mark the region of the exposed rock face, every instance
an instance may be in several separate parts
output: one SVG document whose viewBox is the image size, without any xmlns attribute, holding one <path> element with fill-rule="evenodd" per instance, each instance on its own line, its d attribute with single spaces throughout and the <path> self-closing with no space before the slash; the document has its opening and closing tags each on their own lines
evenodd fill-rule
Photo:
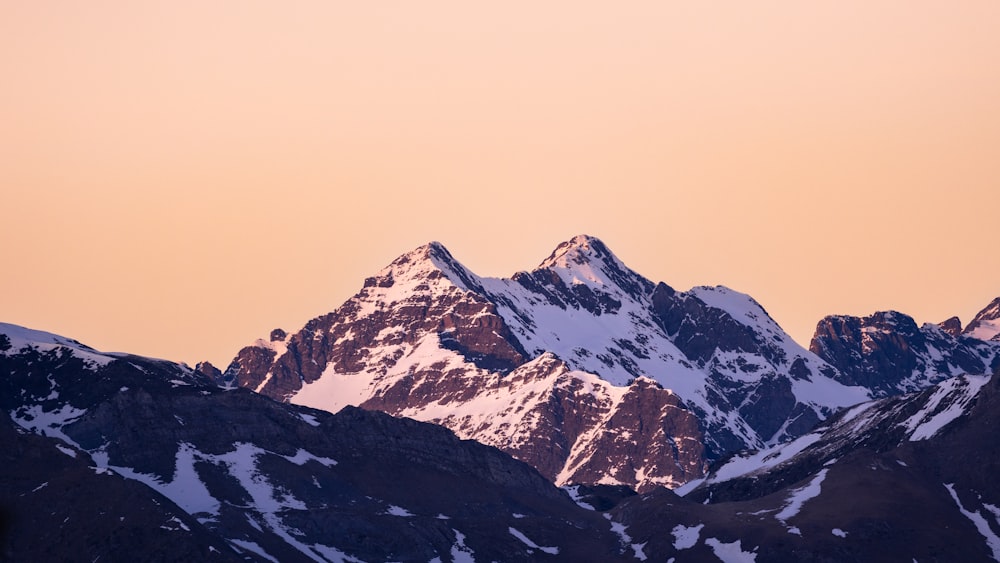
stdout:
<svg viewBox="0 0 1000 563">
<path fill-rule="evenodd" d="M 809 350 L 839 369 L 840 381 L 852 385 L 860 385 L 873 390 L 875 396 L 887 396 L 921 389 L 947 378 L 961 374 L 988 374 L 999 347 L 965 336 L 954 337 L 937 325 L 928 324 L 919 328 L 911 317 L 892 311 L 876 313 L 868 317 L 830 316 L 819 322 Z"/>
<path fill-rule="evenodd" d="M 956 337 L 962 334 L 963 327 L 962 326 L 961 321 L 958 316 L 954 316 L 938 324 L 942 331 L 951 336 Z"/>
<path fill-rule="evenodd" d="M 24 330 L 0 357 L 0 473 L 0 554 L 13 561 L 96 559 L 172 561 L 428 561 L 483 560 L 534 561 L 540 559 L 625 561 L 630 553 L 604 517 L 580 507 L 537 471 L 492 447 L 459 439 L 446 428 L 355 408 L 334 414 L 278 402 L 244 389 L 222 390 L 185 366 L 131 356 L 120 358 L 38 337 L 39 333 Z"/>
<path fill-rule="evenodd" d="M 197 363 L 194 371 L 211 381 L 221 381 L 224 377 L 222 372 L 215 366 L 209 362 L 206 361 Z"/>
<path fill-rule="evenodd" d="M 302 330 L 259 341 L 239 352 L 223 378 L 275 398 L 335 412 L 347 404 L 443 424 L 461 436 L 493 445 L 527 462 L 558 483 L 622 483 L 641 489 L 662 485 L 675 486 L 701 474 L 706 461 L 740 448 L 757 447 L 799 434 L 838 409 L 870 398 L 867 390 L 836 383 L 833 368 L 793 342 L 753 299 L 725 288 L 696 288 L 684 294 L 654 283 L 629 269 L 600 240 L 582 235 L 559 245 L 536 269 L 504 279 L 478 277 L 465 268 L 439 243 L 431 243 L 404 255 L 364 282 L 364 287 L 337 310 L 310 321 Z"/>
</svg>

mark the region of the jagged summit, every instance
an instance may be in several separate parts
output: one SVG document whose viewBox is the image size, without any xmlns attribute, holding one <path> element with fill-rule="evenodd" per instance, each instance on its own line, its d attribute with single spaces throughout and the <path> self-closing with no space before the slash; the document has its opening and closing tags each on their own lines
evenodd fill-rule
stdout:
<svg viewBox="0 0 1000 563">
<path fill-rule="evenodd" d="M 558 245 L 554 251 L 530 273 L 520 272 L 512 278 L 525 286 L 534 288 L 548 286 L 547 292 L 561 294 L 558 298 L 569 297 L 566 304 L 575 305 L 594 311 L 594 301 L 589 297 L 592 293 L 599 297 L 606 296 L 605 303 L 615 309 L 618 302 L 644 299 L 651 294 L 654 287 L 652 282 L 629 268 L 598 238 L 588 235 L 578 235 Z"/>
<path fill-rule="evenodd" d="M 443 279 L 460 288 L 469 291 L 481 291 L 481 285 L 478 277 L 455 259 L 448 249 L 440 242 L 432 241 L 400 256 L 374 276 L 365 280 L 365 287 L 389 288 L 398 286 L 402 289 L 406 290 L 427 285 L 436 281 Z"/>
<path fill-rule="evenodd" d="M 1000 297 L 996 297 L 988 306 L 978 313 L 965 329 L 963 333 L 978 339 L 985 340 L 1000 341 Z"/>
<path fill-rule="evenodd" d="M 944 321 L 938 323 L 939 328 L 949 335 L 956 337 L 962 333 L 962 326 L 960 318 L 955 315 Z"/>
<path fill-rule="evenodd" d="M 618 261 L 605 244 L 598 238 L 585 234 L 581 234 L 559 244 L 548 257 L 539 264 L 538 269 L 557 267 L 568 267 L 572 264 L 582 265 L 595 260 L 603 260 L 609 258 Z"/>
</svg>

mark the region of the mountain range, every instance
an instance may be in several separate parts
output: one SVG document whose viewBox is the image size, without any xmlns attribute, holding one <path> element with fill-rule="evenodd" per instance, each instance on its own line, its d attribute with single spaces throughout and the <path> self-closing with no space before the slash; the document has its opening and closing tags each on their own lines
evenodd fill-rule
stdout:
<svg viewBox="0 0 1000 563">
<path fill-rule="evenodd" d="M 983 338 L 1000 334 L 987 309 L 962 333 L 955 334 L 935 325 L 918 326 L 910 317 L 889 311 L 864 318 L 830 316 L 821 321 L 808 351 L 794 342 L 753 298 L 724 287 L 697 287 L 683 293 L 647 279 L 625 266 L 598 238 L 579 235 L 563 243 L 534 269 L 505 278 L 480 278 L 459 263 L 442 245 L 433 242 L 403 255 L 365 282 L 363 289 L 334 311 L 312 320 L 296 333 L 277 330 L 240 351 L 221 377 L 224 383 L 253 389 L 272 398 L 334 412 L 347 404 L 440 424 L 467 438 L 494 446 L 530 464 L 556 483 L 624 484 L 642 491 L 661 486 L 674 487 L 701 476 L 710 462 L 735 451 L 776 444 L 801 435 L 838 410 L 870 399 L 920 389 L 956 374 L 987 374 L 1000 346 Z"/>
<path fill-rule="evenodd" d="M 599 239 L 580 235 L 558 246 L 537 268 L 505 278 L 477 277 L 436 242 L 408 252 L 368 279 L 353 298 L 294 332 L 279 329 L 239 351 L 225 370 L 94 350 L 70 338 L 0 323 L 0 456 L 0 556 L 6 560 L 441 561 L 712 561 L 971 561 L 1000 559 L 1000 491 L 993 480 L 1000 458 L 991 435 L 1000 414 L 1000 297 L 964 327 L 958 319 L 920 326 L 900 312 L 822 318 L 808 349 L 798 346 L 751 297 L 723 287 L 701 287 L 681 292 L 631 271 Z"/>
</svg>

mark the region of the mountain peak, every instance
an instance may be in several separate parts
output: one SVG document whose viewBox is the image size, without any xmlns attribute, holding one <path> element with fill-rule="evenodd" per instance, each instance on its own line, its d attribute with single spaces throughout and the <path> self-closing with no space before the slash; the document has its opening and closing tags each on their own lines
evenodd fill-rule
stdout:
<svg viewBox="0 0 1000 563">
<path fill-rule="evenodd" d="M 597 259 L 603 261 L 609 258 L 617 262 L 616 258 L 602 241 L 595 237 L 589 235 L 581 234 L 559 244 L 553 252 L 539 265 L 538 269 L 561 268 L 573 267 L 570 264 L 584 265 Z"/>
<path fill-rule="evenodd" d="M 947 334 L 957 338 L 962 332 L 962 326 L 960 318 L 956 316 L 953 316 L 948 319 L 936 325 Z"/>
<path fill-rule="evenodd" d="M 441 242 L 431 241 L 400 256 L 375 276 L 366 280 L 365 286 L 391 287 L 400 282 L 418 282 L 427 281 L 443 277 L 462 289 L 477 291 L 482 289 L 478 277 L 458 262 Z"/>
<path fill-rule="evenodd" d="M 964 330 L 964 334 L 983 340 L 989 340 L 1000 341 L 1000 297 L 997 297 L 985 308 L 979 312 Z"/>
</svg>

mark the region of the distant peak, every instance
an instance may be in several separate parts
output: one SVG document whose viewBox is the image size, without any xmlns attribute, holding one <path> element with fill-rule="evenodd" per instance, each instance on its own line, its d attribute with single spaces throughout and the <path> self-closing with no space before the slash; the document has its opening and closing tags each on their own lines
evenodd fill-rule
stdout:
<svg viewBox="0 0 1000 563">
<path fill-rule="evenodd" d="M 373 278 L 366 279 L 365 287 L 377 286 L 384 287 L 390 287 L 399 282 L 407 280 L 426 280 L 438 277 L 444 277 L 461 288 L 472 291 L 481 291 L 481 285 L 477 277 L 454 258 L 450 252 L 441 242 L 431 241 L 400 256 Z"/>
<path fill-rule="evenodd" d="M 391 263 L 390 267 L 401 268 L 410 265 L 431 262 L 436 266 L 440 266 L 439 262 L 454 262 L 454 259 L 449 251 L 442 243 L 435 241 L 431 241 L 403 254 L 397 258 Z"/>
<path fill-rule="evenodd" d="M 568 267 L 575 263 L 580 265 L 589 263 L 596 259 L 603 261 L 611 260 L 617 262 L 616 258 L 602 241 L 593 236 L 582 234 L 574 237 L 567 241 L 560 243 L 552 253 L 539 265 L 539 269 L 558 267 Z"/>
<path fill-rule="evenodd" d="M 963 332 L 967 335 L 984 340 L 989 340 L 1000 341 L 1000 297 L 999 296 L 976 315 Z"/>
<path fill-rule="evenodd" d="M 939 327 L 946 333 L 952 336 L 956 337 L 960 335 L 962 331 L 962 325 L 961 320 L 956 315 L 936 325 Z"/>
<path fill-rule="evenodd" d="M 1000 319 L 1000 297 L 997 297 L 985 308 L 976 315 L 975 319 L 980 320 L 995 320 Z"/>
<path fill-rule="evenodd" d="M 582 287 L 610 295 L 616 295 L 615 300 L 629 294 L 634 300 L 651 293 L 655 287 L 651 282 L 627 267 L 621 260 L 616 257 L 602 241 L 595 237 L 587 235 L 579 235 L 558 245 L 548 258 L 542 261 L 535 271 L 548 279 L 560 279 L 564 285 L 576 291 L 582 291 Z"/>
</svg>

